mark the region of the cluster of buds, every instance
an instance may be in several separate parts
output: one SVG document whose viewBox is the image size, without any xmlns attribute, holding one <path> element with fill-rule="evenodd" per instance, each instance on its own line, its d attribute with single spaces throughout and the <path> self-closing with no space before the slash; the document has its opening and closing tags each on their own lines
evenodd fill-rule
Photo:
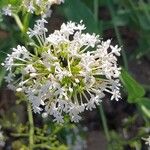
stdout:
<svg viewBox="0 0 150 150">
<path fill-rule="evenodd" d="M 10 16 L 14 13 L 16 13 L 20 11 L 25 11 L 33 14 L 34 12 L 37 15 L 42 15 L 42 17 L 50 17 L 51 13 L 51 9 L 50 9 L 53 4 L 60 4 L 64 2 L 64 0 L 23 0 L 16 6 L 17 5 L 13 5 L 9 4 L 8 6 L 3 7 L 2 11 L 3 13 L 4 14 Z"/>
<path fill-rule="evenodd" d="M 33 111 L 37 113 L 51 114 L 54 118 L 54 121 L 63 123 L 65 114 L 69 115 L 72 122 L 78 122 L 81 118 L 80 113 L 86 110 L 91 110 L 100 104 L 106 93 L 111 95 L 111 100 L 115 99 L 118 101 L 120 97 L 120 86 L 119 79 L 120 69 L 117 64 L 117 58 L 120 54 L 121 49 L 116 46 L 111 45 L 111 40 L 103 41 L 100 39 L 98 35 L 86 33 L 83 32 L 86 28 L 82 21 L 78 24 L 73 22 L 63 23 L 60 28 L 60 30 L 56 30 L 50 35 L 46 36 L 47 29 L 45 27 L 46 20 L 42 19 L 36 22 L 33 29 L 29 29 L 27 33 L 33 42 L 32 43 L 32 49 L 30 45 L 30 51 L 23 46 L 18 45 L 17 48 L 13 48 L 13 52 L 9 54 L 5 61 L 2 65 L 7 69 L 8 74 L 5 78 L 8 83 L 8 87 L 16 91 L 24 93 L 32 105 Z"/>
</svg>

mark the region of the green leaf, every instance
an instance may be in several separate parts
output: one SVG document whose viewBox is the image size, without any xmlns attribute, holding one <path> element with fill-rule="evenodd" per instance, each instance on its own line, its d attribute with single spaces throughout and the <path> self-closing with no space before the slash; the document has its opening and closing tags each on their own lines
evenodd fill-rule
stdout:
<svg viewBox="0 0 150 150">
<path fill-rule="evenodd" d="M 23 0 L 8 0 L 9 3 L 15 5 L 21 5 L 22 1 Z"/>
<path fill-rule="evenodd" d="M 83 20 L 83 22 L 86 26 L 89 32 L 93 33 L 94 32 L 98 33 L 99 29 L 98 28 L 98 24 L 94 18 L 94 16 L 92 12 L 88 6 L 80 0 L 69 0 L 65 1 L 65 2 L 62 7 L 62 10 L 64 14 L 67 18 L 67 19 L 72 21 L 79 22 L 82 20 Z"/>
<path fill-rule="evenodd" d="M 128 72 L 123 69 L 122 68 L 121 76 L 121 80 L 128 93 L 128 102 L 131 103 L 136 103 L 140 100 L 138 99 L 142 97 L 145 95 L 145 91 L 143 87 L 131 76 Z"/>
<path fill-rule="evenodd" d="M 6 6 L 10 4 L 13 6 L 20 6 L 22 2 L 22 0 L 1 0 L 0 3 L 0 7 L 2 7 Z"/>
<path fill-rule="evenodd" d="M 138 99 L 139 101 L 139 103 L 138 104 L 144 115 L 146 115 L 149 119 L 150 117 L 150 98 L 143 97 Z"/>
<path fill-rule="evenodd" d="M 94 4 L 93 1 L 89 0 L 91 1 L 87 0 L 81 0 L 92 10 L 94 6 L 92 5 Z"/>
</svg>

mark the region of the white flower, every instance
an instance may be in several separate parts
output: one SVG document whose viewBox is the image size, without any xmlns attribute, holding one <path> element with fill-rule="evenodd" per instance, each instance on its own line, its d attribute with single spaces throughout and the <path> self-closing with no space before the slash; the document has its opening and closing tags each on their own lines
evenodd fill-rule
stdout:
<svg viewBox="0 0 150 150">
<path fill-rule="evenodd" d="M 112 51 L 112 53 L 113 53 L 118 56 L 120 56 L 121 47 L 120 49 L 117 44 L 114 48 L 114 46 L 110 46 L 110 47 Z"/>
<path fill-rule="evenodd" d="M 64 3 L 64 0 L 48 0 L 49 3 L 51 3 L 51 5 L 54 4 L 59 4 Z"/>
<path fill-rule="evenodd" d="M 7 6 L 2 8 L 2 13 L 5 15 L 11 16 L 12 14 L 11 4 L 10 4 Z"/>
<path fill-rule="evenodd" d="M 40 45 L 43 45 L 45 40 L 46 36 L 47 29 L 44 27 L 44 23 L 48 23 L 47 22 L 44 18 L 41 19 L 36 21 L 36 24 L 35 24 L 33 29 L 29 28 L 29 31 L 27 33 L 29 36 L 31 38 L 35 36 L 37 39 Z"/>
<path fill-rule="evenodd" d="M 102 103 L 102 101 L 98 95 L 96 97 L 93 95 L 91 95 L 91 97 L 86 106 L 86 110 L 90 110 L 91 111 L 94 107 L 95 109 L 98 104 L 99 106 L 101 101 Z"/>
<path fill-rule="evenodd" d="M 42 18 L 46 18 L 51 17 L 52 11 L 49 7 L 45 12 L 46 13 L 42 14 Z"/>
<path fill-rule="evenodd" d="M 17 48 L 13 48 L 12 54 L 9 54 L 3 65 L 9 73 L 6 79 L 10 87 L 14 86 L 16 91 L 23 92 L 32 104 L 34 113 L 45 113 L 48 115 L 52 115 L 55 122 L 64 123 L 64 113 L 70 116 L 71 121 L 78 122 L 81 118 L 80 114 L 86 110 L 90 110 L 90 111 L 100 104 L 105 94 L 103 93 L 108 93 L 111 95 L 110 100 L 114 99 L 118 101 L 121 97 L 120 92 L 120 85 L 119 81 L 120 69 L 117 64 L 117 58 L 120 54 L 120 48 L 111 45 L 111 40 L 101 41 L 98 35 L 86 33 L 83 33 L 86 27 L 81 21 L 79 25 L 73 22 L 63 23 L 59 30 L 57 30 L 47 36 L 46 35 L 47 30 L 44 25 L 47 21 L 42 18 L 41 20 L 37 20 L 33 29 L 29 29 L 27 33 L 34 43 L 37 46 L 32 48 L 37 52 L 31 54 L 24 46 L 17 46 Z"/>
<path fill-rule="evenodd" d="M 80 117 L 77 113 L 76 115 L 72 115 L 71 117 L 71 121 L 77 123 L 82 119 L 81 116 Z"/>
<path fill-rule="evenodd" d="M 7 83 L 11 83 L 14 79 L 13 80 L 14 75 L 10 72 L 7 74 L 8 75 L 4 77 L 4 78 Z"/>
<path fill-rule="evenodd" d="M 120 93 L 118 89 L 114 89 L 111 93 L 112 94 L 111 99 L 111 100 L 115 99 L 117 102 L 121 97 Z"/>
<path fill-rule="evenodd" d="M 24 73 L 27 74 L 31 73 L 35 73 L 36 71 L 32 64 L 28 64 L 30 65 L 26 65 L 28 66 L 24 68 Z"/>
<path fill-rule="evenodd" d="M 36 3 L 39 7 L 42 3 L 42 0 L 36 0 Z"/>
<path fill-rule="evenodd" d="M 28 12 L 33 13 L 34 13 L 35 7 L 34 7 L 32 2 L 31 1 L 28 7 Z"/>
<path fill-rule="evenodd" d="M 16 91 L 16 87 L 12 84 L 8 84 L 7 87 L 11 90 Z"/>
<path fill-rule="evenodd" d="M 67 40 L 66 35 L 62 34 L 61 32 L 56 30 L 52 35 L 51 33 L 47 39 L 46 39 L 48 43 L 49 43 L 53 44 L 58 45 L 59 43 L 68 42 L 68 38 Z"/>
<path fill-rule="evenodd" d="M 70 21 L 71 22 L 66 23 L 68 24 L 63 23 L 61 26 L 60 32 L 65 35 L 68 36 L 73 34 L 76 27 L 75 23 Z"/>
<path fill-rule="evenodd" d="M 21 11 L 25 12 L 26 11 L 28 13 L 39 15 L 43 18 L 45 18 L 50 17 L 52 12 L 51 7 L 54 4 L 58 4 L 58 5 L 65 2 L 63 1 L 65 0 L 23 0 L 19 1 L 20 3 L 20 5 L 19 6 L 14 4 L 9 4 L 6 6 L 2 8 L 2 13 L 5 15 L 12 16 L 13 12 L 14 14 L 16 13 L 20 13 Z"/>
<path fill-rule="evenodd" d="M 4 66 L 5 66 L 6 70 L 10 70 L 11 71 L 14 65 L 15 66 L 20 66 L 20 65 L 22 66 L 23 64 L 19 62 L 21 61 L 22 62 L 26 62 L 25 58 L 26 59 L 30 59 L 30 54 L 24 46 L 22 46 L 18 45 L 17 48 L 13 48 L 13 51 L 11 55 L 9 54 L 7 54 L 7 58 L 6 58 L 4 63 L 1 64 Z M 13 63 L 17 60 L 20 61 L 17 63 Z"/>
</svg>

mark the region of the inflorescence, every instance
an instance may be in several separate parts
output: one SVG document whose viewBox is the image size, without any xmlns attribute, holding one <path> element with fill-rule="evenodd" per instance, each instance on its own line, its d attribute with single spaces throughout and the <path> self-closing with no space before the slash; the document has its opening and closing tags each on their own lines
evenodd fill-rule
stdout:
<svg viewBox="0 0 150 150">
<path fill-rule="evenodd" d="M 51 11 L 52 13 L 51 9 L 50 9 L 53 4 L 59 4 L 64 3 L 64 0 L 20 0 L 22 1 L 18 1 L 18 5 L 13 5 L 9 4 L 8 6 L 4 6 L 2 9 L 2 13 L 5 15 L 11 16 L 14 12 L 14 14 L 19 12 L 20 11 L 28 12 L 29 13 L 33 14 L 33 13 L 37 15 L 42 15 L 43 18 L 50 17 L 51 15 Z"/>
<path fill-rule="evenodd" d="M 64 115 L 68 114 L 73 122 L 78 122 L 81 118 L 80 114 L 86 110 L 91 110 L 100 104 L 106 93 L 112 94 L 110 100 L 114 99 L 118 101 L 121 97 L 119 89 L 120 89 L 119 77 L 120 73 L 120 69 L 117 65 L 117 56 L 120 56 L 120 48 L 111 45 L 111 40 L 103 41 L 96 34 L 82 33 L 86 28 L 82 21 L 78 24 L 71 22 L 64 23 L 61 25 L 60 30 L 56 30 L 48 36 L 46 36 L 47 30 L 43 24 L 47 23 L 45 19 L 41 19 L 36 22 L 33 29 L 29 29 L 27 33 L 33 42 L 32 47 L 30 45 L 30 51 L 26 47 L 18 45 L 17 48 L 13 48 L 13 52 L 7 56 L 6 60 L 2 65 L 6 68 L 8 75 L 4 78 L 8 83 L 8 87 L 18 92 L 23 92 L 32 105 L 34 113 L 44 113 L 52 115 L 55 122 L 64 123 Z"/>
</svg>

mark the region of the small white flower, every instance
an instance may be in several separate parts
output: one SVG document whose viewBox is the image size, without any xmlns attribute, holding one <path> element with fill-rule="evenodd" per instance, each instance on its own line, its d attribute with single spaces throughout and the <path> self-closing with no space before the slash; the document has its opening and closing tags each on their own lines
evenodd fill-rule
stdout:
<svg viewBox="0 0 150 150">
<path fill-rule="evenodd" d="M 46 13 L 42 14 L 42 18 L 46 18 L 51 17 L 52 11 L 49 7 L 45 12 Z"/>
<path fill-rule="evenodd" d="M 9 89 L 13 91 L 17 90 L 16 89 L 16 88 L 13 84 L 9 84 L 7 85 L 8 89 Z"/>
<path fill-rule="evenodd" d="M 79 79 L 75 78 L 75 82 L 78 83 L 80 82 Z"/>
<path fill-rule="evenodd" d="M 40 114 L 42 110 L 42 108 L 38 107 L 35 105 L 33 105 L 33 111 L 36 113 Z"/>
<path fill-rule="evenodd" d="M 4 78 L 7 83 L 11 83 L 14 79 L 13 80 L 14 75 L 10 72 L 7 74 L 8 75 L 4 77 Z"/>
<path fill-rule="evenodd" d="M 20 92 L 24 89 L 20 88 L 17 88 L 16 91 L 18 92 Z"/>
<path fill-rule="evenodd" d="M 10 4 L 7 6 L 2 8 L 2 13 L 5 15 L 11 16 L 12 14 L 11 4 Z"/>
<path fill-rule="evenodd" d="M 72 35 L 73 34 L 76 27 L 75 23 L 70 21 L 70 23 L 69 21 L 66 25 L 64 22 L 61 26 L 60 32 L 65 35 L 68 36 L 68 35 Z"/>
<path fill-rule="evenodd" d="M 31 73 L 35 73 L 36 71 L 32 64 L 28 64 L 30 65 L 26 65 L 28 66 L 24 68 L 24 73 L 27 74 Z"/>
<path fill-rule="evenodd" d="M 120 49 L 117 44 L 114 48 L 114 46 L 110 46 L 110 47 L 112 51 L 112 53 L 113 53 L 118 56 L 120 56 L 121 47 Z"/>
<path fill-rule="evenodd" d="M 5 15 L 12 16 L 14 10 L 14 13 L 19 13 L 21 11 L 25 11 L 29 13 L 39 15 L 43 17 L 41 18 L 45 18 L 50 17 L 52 12 L 51 7 L 54 4 L 58 4 L 58 5 L 65 2 L 63 1 L 65 0 L 24 0 L 20 1 L 20 6 L 13 4 L 9 4 L 6 6 L 2 8 L 2 13 Z"/>
<path fill-rule="evenodd" d="M 98 104 L 99 106 L 101 101 L 102 103 L 102 101 L 98 95 L 96 97 L 93 95 L 92 95 L 86 106 L 86 110 L 90 110 L 91 111 L 94 107 L 95 109 Z"/>
<path fill-rule="evenodd" d="M 48 116 L 48 115 L 45 111 L 43 114 L 42 112 L 42 117 L 45 118 L 49 117 Z"/>
<path fill-rule="evenodd" d="M 36 0 L 36 3 L 39 7 L 42 3 L 42 0 Z"/>
<path fill-rule="evenodd" d="M 111 100 L 115 99 L 117 102 L 121 97 L 119 90 L 115 89 L 110 93 L 112 93 Z"/>
<path fill-rule="evenodd" d="M 73 115 L 72 114 L 71 121 L 77 123 L 82 119 L 80 115 L 79 117 L 78 113 L 77 115 Z"/>
<path fill-rule="evenodd" d="M 31 38 L 35 36 L 37 39 L 40 45 L 43 45 L 44 43 L 45 42 L 47 29 L 44 27 L 44 23 L 48 23 L 47 22 L 44 18 L 41 19 L 36 21 L 36 24 L 35 24 L 33 29 L 29 28 L 29 31 L 27 33 L 29 36 Z"/>
<path fill-rule="evenodd" d="M 59 4 L 64 3 L 64 0 L 48 0 L 49 2 L 50 3 L 52 4 L 50 5 L 55 4 Z"/>
<path fill-rule="evenodd" d="M 28 12 L 33 13 L 34 13 L 35 7 L 34 7 L 32 2 L 31 1 L 28 7 Z"/>
</svg>

